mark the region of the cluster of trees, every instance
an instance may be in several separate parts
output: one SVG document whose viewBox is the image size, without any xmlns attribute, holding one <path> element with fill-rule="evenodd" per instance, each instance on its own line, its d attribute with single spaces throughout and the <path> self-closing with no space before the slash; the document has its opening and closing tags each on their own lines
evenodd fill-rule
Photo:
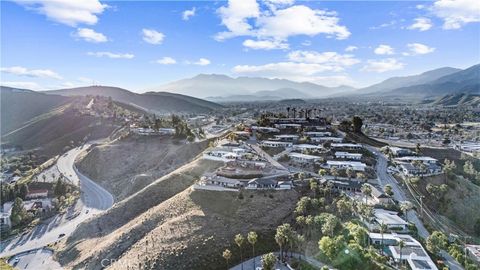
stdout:
<svg viewBox="0 0 480 270">
<path fill-rule="evenodd" d="M 28 193 L 28 188 L 27 184 L 23 183 L 7 184 L 3 184 L 2 182 L 0 193 L 1 192 L 0 197 L 1 195 L 0 202 L 2 204 L 6 202 L 11 201 L 12 201 L 16 198 L 18 198 L 25 199 Z"/>
<path fill-rule="evenodd" d="M 242 270 L 243 268 L 243 254 L 245 243 L 245 237 L 241 234 L 237 234 L 234 239 L 234 241 L 237 246 L 239 250 L 240 257 L 242 264 Z M 249 244 L 251 245 L 252 249 L 252 258 L 256 257 L 255 252 L 255 246 L 258 240 L 258 236 L 256 232 L 254 231 L 250 231 L 247 235 L 246 239 Z M 229 262 L 232 256 L 232 252 L 228 249 L 226 249 L 222 254 L 223 258 L 226 260 L 227 266 L 228 268 Z M 255 264 L 255 260 L 253 261 L 254 269 L 256 269 Z"/>
<path fill-rule="evenodd" d="M 427 238 L 426 243 L 427 250 L 436 255 L 440 255 L 439 254 L 441 250 L 448 250 L 449 254 L 465 267 L 466 270 L 473 270 L 478 269 L 476 264 L 466 255 L 464 250 L 462 246 L 456 243 L 449 244 L 447 236 L 443 233 L 439 231 L 435 231 Z"/>
<path fill-rule="evenodd" d="M 53 192 L 56 198 L 52 199 L 52 203 L 57 210 L 65 209 L 74 203 L 76 198 L 79 196 L 79 192 L 71 185 L 65 181 L 64 182 L 62 174 L 60 176 L 54 184 L 53 187 Z"/>
<path fill-rule="evenodd" d="M 34 217 L 33 213 L 27 212 L 24 207 L 24 203 L 22 199 L 18 197 L 14 199 L 14 201 L 11 212 L 11 219 L 12 225 L 13 227 L 18 226 L 29 224 L 33 219 Z"/>
<path fill-rule="evenodd" d="M 476 167 L 473 162 L 480 163 L 477 161 L 472 162 L 471 160 L 466 160 L 468 161 L 465 161 L 463 168 L 464 175 L 474 183 L 478 185 L 480 185 L 480 171 L 476 169 L 477 167 L 478 169 L 479 165 L 478 163 Z"/>
</svg>

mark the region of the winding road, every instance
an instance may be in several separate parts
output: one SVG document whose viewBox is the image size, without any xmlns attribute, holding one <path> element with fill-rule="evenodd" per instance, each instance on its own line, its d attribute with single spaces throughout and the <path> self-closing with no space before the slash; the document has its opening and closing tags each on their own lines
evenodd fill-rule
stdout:
<svg viewBox="0 0 480 270">
<path fill-rule="evenodd" d="M 366 148 L 377 156 L 377 161 L 376 170 L 379 184 L 383 187 L 388 184 L 392 186 L 393 194 L 395 200 L 400 201 L 406 201 L 408 200 L 403 189 L 400 186 L 396 179 L 387 171 L 388 163 L 387 157 L 376 148 L 368 145 L 365 145 Z M 430 234 L 414 210 L 407 211 L 408 220 L 416 225 L 418 231 L 418 235 L 423 238 L 426 239 Z M 447 264 L 451 270 L 460 270 L 464 268 L 452 257 L 445 251 L 441 250 L 441 254 Z"/>
<path fill-rule="evenodd" d="M 90 143 L 86 145 L 72 149 L 60 157 L 57 161 L 58 170 L 73 184 L 80 186 L 81 196 L 78 202 L 81 210 L 77 216 L 69 220 L 67 219 L 62 220 L 58 215 L 53 218 L 47 223 L 43 223 L 38 225 L 30 232 L 1 242 L 0 249 L 1 247 L 0 257 L 5 257 L 32 250 L 41 248 L 68 236 L 73 233 L 76 228 L 80 223 L 93 216 L 110 208 L 114 202 L 113 196 L 103 188 L 77 170 L 74 163 L 77 156 L 90 147 Z"/>
</svg>

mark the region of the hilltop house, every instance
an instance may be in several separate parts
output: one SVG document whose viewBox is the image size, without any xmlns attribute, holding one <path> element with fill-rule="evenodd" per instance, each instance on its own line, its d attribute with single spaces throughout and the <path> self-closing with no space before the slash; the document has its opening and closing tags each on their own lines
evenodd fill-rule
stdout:
<svg viewBox="0 0 480 270">
<path fill-rule="evenodd" d="M 321 160 L 321 157 L 317 156 L 304 154 L 292 152 L 293 153 L 289 153 L 288 155 L 292 161 L 299 163 L 313 163 L 317 161 Z"/>
<path fill-rule="evenodd" d="M 367 165 L 364 163 L 356 161 L 344 161 L 328 160 L 325 167 L 330 168 L 345 169 L 350 168 L 354 170 L 355 171 L 365 171 Z"/>
<path fill-rule="evenodd" d="M 338 159 L 344 159 L 357 160 L 361 160 L 362 156 L 362 154 L 358 153 L 340 152 L 335 152 L 335 157 Z"/>
<path fill-rule="evenodd" d="M 298 141 L 299 137 L 298 135 L 290 134 L 282 134 L 280 135 L 274 135 L 275 139 L 280 141 L 293 142 Z"/>
<path fill-rule="evenodd" d="M 374 219 L 377 224 L 377 225 L 384 224 L 386 225 L 389 230 L 395 230 L 406 231 L 408 228 L 408 224 L 406 221 L 399 217 L 397 212 L 385 210 L 383 209 L 375 209 L 374 212 Z"/>
<path fill-rule="evenodd" d="M 266 140 L 268 141 L 262 141 L 261 144 L 262 146 L 269 147 L 283 147 L 285 148 L 292 147 L 293 143 L 292 142 L 274 141 Z"/>
<path fill-rule="evenodd" d="M 356 150 L 361 149 L 364 147 L 360 144 L 344 143 L 332 143 L 331 146 L 331 148 L 336 149 L 343 149 Z"/>
</svg>

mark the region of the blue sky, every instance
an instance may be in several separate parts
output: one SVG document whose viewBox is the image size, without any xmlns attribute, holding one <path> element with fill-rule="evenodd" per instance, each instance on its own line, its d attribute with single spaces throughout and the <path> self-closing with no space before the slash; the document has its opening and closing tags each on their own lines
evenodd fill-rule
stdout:
<svg viewBox="0 0 480 270">
<path fill-rule="evenodd" d="M 171 81 L 195 76 L 200 73 L 215 73 L 233 76 L 256 76 L 306 81 L 332 86 L 343 84 L 362 87 L 393 76 L 410 75 L 445 66 L 464 68 L 480 63 L 480 6 L 476 0 L 400 1 L 303 1 L 283 0 L 180 1 L 148 1 L 142 2 L 85 0 L 81 1 L 53 0 L 1 1 L 1 84 L 40 90 L 88 85 L 94 81 L 98 84 L 117 86 L 140 92 Z"/>
</svg>

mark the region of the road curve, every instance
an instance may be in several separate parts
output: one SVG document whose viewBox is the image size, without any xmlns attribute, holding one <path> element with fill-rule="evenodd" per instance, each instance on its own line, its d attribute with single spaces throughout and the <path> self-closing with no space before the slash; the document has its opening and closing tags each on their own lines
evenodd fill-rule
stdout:
<svg viewBox="0 0 480 270">
<path fill-rule="evenodd" d="M 113 196 L 103 188 L 77 170 L 74 163 L 77 156 L 90 147 L 90 143 L 86 145 L 72 149 L 60 157 L 57 161 L 58 170 L 73 184 L 80 186 L 81 194 L 79 202 L 81 205 L 81 211 L 79 215 L 72 219 L 62 223 L 57 216 L 51 220 L 48 224 L 39 224 L 29 233 L 10 239 L 1 242 L 0 249 L 0 257 L 4 257 L 31 250 L 41 248 L 60 239 L 60 235 L 64 235 L 62 237 L 67 237 L 74 232 L 76 228 L 80 223 L 93 216 L 110 208 L 114 202 Z"/>
</svg>

